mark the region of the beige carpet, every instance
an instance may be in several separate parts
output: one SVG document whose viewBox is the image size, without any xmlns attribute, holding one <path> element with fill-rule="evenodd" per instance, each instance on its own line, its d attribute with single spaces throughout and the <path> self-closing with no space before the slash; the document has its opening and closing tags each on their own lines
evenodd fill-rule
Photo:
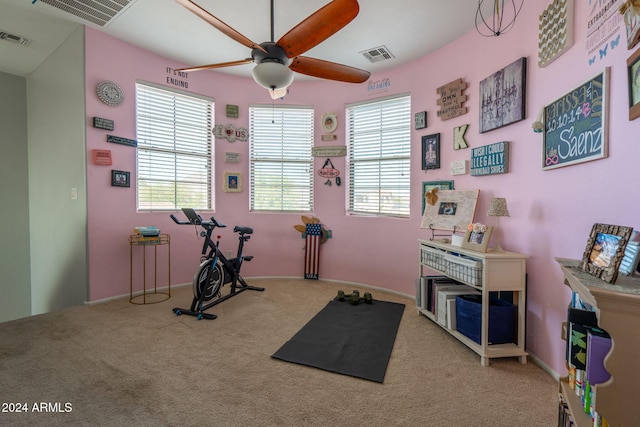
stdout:
<svg viewBox="0 0 640 427">
<path fill-rule="evenodd" d="M 174 316 L 171 307 L 190 305 L 191 286 L 174 288 L 170 301 L 141 307 L 129 303 L 127 299 L 69 309 L 0 324 L 0 426 L 125 426 L 357 426 L 552 426 L 556 423 L 557 387 L 553 378 L 531 362 L 523 366 L 514 358 L 494 360 L 490 367 L 483 368 L 477 355 L 423 316 L 418 316 L 412 300 L 393 294 L 370 289 L 375 299 L 405 303 L 406 307 L 383 384 L 336 374 L 270 358 L 272 354 L 335 296 L 338 288 L 350 292 L 353 287 L 328 282 L 285 279 L 247 280 L 250 284 L 266 287 L 264 292 L 247 291 L 213 308 L 217 320 L 198 320 L 190 316 Z M 4 412 L 17 406 L 29 410 L 25 413 Z M 33 412 L 35 406 L 51 412 Z"/>
</svg>

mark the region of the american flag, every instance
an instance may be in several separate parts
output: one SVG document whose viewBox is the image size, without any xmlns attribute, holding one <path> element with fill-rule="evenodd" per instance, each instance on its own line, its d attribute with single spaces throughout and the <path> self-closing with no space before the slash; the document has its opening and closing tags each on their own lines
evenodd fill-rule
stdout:
<svg viewBox="0 0 640 427">
<path fill-rule="evenodd" d="M 305 260 L 305 272 L 304 279 L 318 279 L 319 263 L 319 251 L 321 236 L 321 224 L 306 224 L 306 237 Z"/>
</svg>

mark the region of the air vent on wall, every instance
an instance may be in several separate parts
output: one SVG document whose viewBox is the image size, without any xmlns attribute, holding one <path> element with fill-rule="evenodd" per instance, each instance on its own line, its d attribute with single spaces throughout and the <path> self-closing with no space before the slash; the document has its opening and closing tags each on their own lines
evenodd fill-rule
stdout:
<svg viewBox="0 0 640 427">
<path fill-rule="evenodd" d="M 40 0 L 41 3 L 44 3 L 85 20 L 103 27 L 110 22 L 113 18 L 131 3 L 135 2 L 135 0 L 93 0 L 89 2 L 52 0 Z"/>
<path fill-rule="evenodd" d="M 18 35 L 9 33 L 2 30 L 0 30 L 0 40 L 8 41 L 9 42 L 20 45 L 25 46 L 31 43 L 31 40 L 30 40 Z"/>
<path fill-rule="evenodd" d="M 370 49 L 360 52 L 362 54 L 372 63 L 374 63 L 389 60 L 395 58 L 390 52 L 386 46 L 381 46 L 374 48 Z"/>
</svg>

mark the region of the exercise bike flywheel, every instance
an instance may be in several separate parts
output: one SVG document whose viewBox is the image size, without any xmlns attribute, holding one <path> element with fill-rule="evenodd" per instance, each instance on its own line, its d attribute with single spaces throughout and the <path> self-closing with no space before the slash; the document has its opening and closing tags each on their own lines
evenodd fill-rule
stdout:
<svg viewBox="0 0 640 427">
<path fill-rule="evenodd" d="M 209 301 L 219 296 L 220 296 L 220 290 L 225 281 L 225 275 L 222 263 L 218 260 L 215 266 L 211 270 L 212 259 L 208 259 L 201 264 L 193 280 L 193 292 L 196 299 L 200 300 L 202 295 L 202 301 Z"/>
</svg>

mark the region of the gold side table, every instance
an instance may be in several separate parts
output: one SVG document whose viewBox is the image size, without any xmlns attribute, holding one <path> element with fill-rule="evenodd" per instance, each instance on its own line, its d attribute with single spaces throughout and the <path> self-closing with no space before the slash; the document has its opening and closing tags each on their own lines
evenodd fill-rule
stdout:
<svg viewBox="0 0 640 427">
<path fill-rule="evenodd" d="M 135 304 L 150 304 L 162 302 L 170 298 L 171 292 L 171 275 L 170 258 L 171 254 L 170 237 L 168 234 L 160 234 L 157 236 L 147 237 L 137 234 L 129 235 L 130 253 L 130 297 L 129 302 Z M 167 250 L 168 286 L 167 291 L 158 291 L 157 286 L 157 247 L 167 245 Z M 143 286 L 142 293 L 138 295 L 133 296 L 133 247 L 142 247 L 142 252 Z M 153 246 L 154 250 L 154 281 L 153 292 L 147 291 L 146 274 L 146 250 L 147 246 Z"/>
</svg>

